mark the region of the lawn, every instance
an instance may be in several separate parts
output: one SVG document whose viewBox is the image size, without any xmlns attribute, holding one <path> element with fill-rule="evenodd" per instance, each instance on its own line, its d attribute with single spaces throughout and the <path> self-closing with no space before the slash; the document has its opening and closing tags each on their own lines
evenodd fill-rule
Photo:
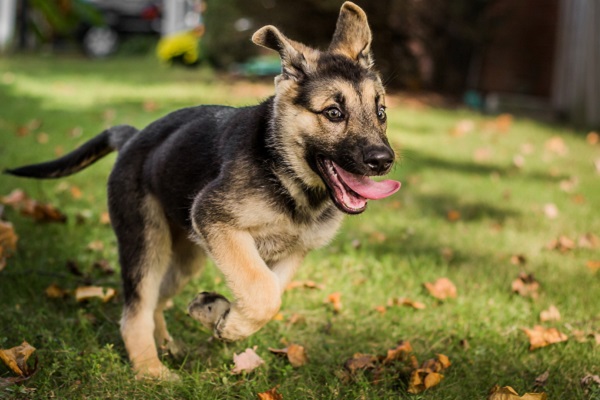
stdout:
<svg viewBox="0 0 600 400">
<path fill-rule="evenodd" d="M 465 109 L 437 108 L 407 96 L 392 96 L 389 101 L 389 137 L 399 156 L 391 177 L 404 182 L 400 192 L 388 199 L 371 202 L 365 214 L 348 218 L 331 246 L 311 253 L 295 279 L 314 282 L 322 288 L 297 288 L 286 291 L 280 315 L 247 341 L 227 344 L 216 342 L 186 315 L 186 304 L 201 290 L 227 291 L 213 264 L 180 294 L 166 315 L 172 334 L 189 348 L 184 358 L 163 360 L 183 378 L 177 383 L 134 381 L 118 331 L 121 300 L 76 302 L 71 295 L 63 299 L 48 298 L 44 290 L 53 283 L 67 290 L 91 284 L 120 289 L 118 273 L 111 275 L 92 266 L 102 258 L 118 270 L 115 237 L 101 218 L 106 211 L 105 182 L 115 157 L 111 155 L 77 175 L 60 180 L 36 181 L 0 175 L 0 196 L 19 188 L 38 201 L 54 205 L 68 216 L 66 223 L 38 223 L 6 206 L 2 217 L 12 223 L 19 238 L 17 251 L 0 273 L 0 348 L 9 349 L 25 340 L 37 348 L 38 373 L 23 384 L 0 387 L 0 398 L 246 399 L 277 386 L 284 399 L 485 399 L 493 385 L 511 386 L 518 392 L 546 392 L 550 399 L 600 399 L 600 385 L 580 386 L 585 375 L 600 375 L 600 242 L 600 145 L 584 132 L 522 118 L 483 116 Z M 17 57 L 0 59 L 0 169 L 45 160 L 74 148 L 109 125 L 128 124 L 141 127 L 175 109 L 198 104 L 251 105 L 269 96 L 273 89 L 270 81 L 250 82 L 219 76 L 208 70 L 167 69 L 150 58 L 124 58 L 95 62 L 74 58 Z M 405 366 L 395 362 L 378 371 L 366 370 L 348 374 L 343 364 L 356 353 L 383 355 L 401 340 L 409 341 L 419 362 L 444 353 L 452 363 L 440 384 L 417 395 L 408 394 Z M 530 351 L 528 338 L 522 328 L 557 328 L 569 340 Z M 249 374 L 232 375 L 233 355 L 253 346 L 266 363 Z M 268 347 L 283 348 L 288 343 L 300 344 L 308 351 L 309 363 L 294 369 L 285 358 L 271 354 Z M 449 278 L 457 288 L 457 297 L 438 301 L 423 286 L 441 277 Z M 531 274 L 540 287 L 529 296 L 512 292 L 511 285 L 521 272 Z M 540 322 L 540 312 L 554 305 L 560 312 L 560 320 Z M 385 304 L 398 297 L 424 303 L 425 309 Z M 324 299 L 339 291 L 342 308 L 337 314 Z M 562 252 L 550 243 L 563 235 L 563 247 Z M 536 378 L 548 370 L 548 379 L 537 387 Z M 0 365 L 0 378 L 15 375 Z"/>
</svg>

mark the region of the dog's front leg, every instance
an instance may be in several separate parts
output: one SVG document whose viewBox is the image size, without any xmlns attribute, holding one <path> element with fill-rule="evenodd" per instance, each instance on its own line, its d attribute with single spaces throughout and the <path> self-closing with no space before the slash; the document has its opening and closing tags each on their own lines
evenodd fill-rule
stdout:
<svg viewBox="0 0 600 400">
<path fill-rule="evenodd" d="M 222 224 L 216 224 L 207 229 L 203 228 L 202 238 L 215 263 L 224 276 L 226 281 L 236 300 L 229 306 L 227 300 L 222 296 L 209 293 L 200 294 L 189 307 L 190 314 L 207 326 L 214 329 L 214 334 L 219 338 L 227 340 L 239 340 L 245 338 L 254 333 L 271 320 L 280 308 L 282 288 L 278 276 L 271 270 L 260 256 L 253 238 L 248 232 L 233 229 Z M 194 314 L 201 316 L 196 318 Z"/>
</svg>

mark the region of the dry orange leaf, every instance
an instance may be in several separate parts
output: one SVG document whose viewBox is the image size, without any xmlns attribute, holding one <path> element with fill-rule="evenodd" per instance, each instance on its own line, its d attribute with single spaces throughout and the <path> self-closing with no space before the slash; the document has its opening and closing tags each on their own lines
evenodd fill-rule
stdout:
<svg viewBox="0 0 600 400">
<path fill-rule="evenodd" d="M 103 225 L 109 225 L 110 223 L 110 217 L 108 212 L 102 212 L 100 216 L 100 223 Z"/>
<path fill-rule="evenodd" d="M 15 234 L 13 226 L 11 223 L 2 221 L 0 219 L 0 271 L 3 270 L 6 265 L 6 259 L 12 256 L 16 249 L 16 245 L 19 237 Z"/>
<path fill-rule="evenodd" d="M 38 222 L 66 222 L 66 216 L 53 206 L 49 204 L 40 203 L 28 197 L 24 191 L 20 189 L 15 189 L 8 195 L 1 198 L 0 202 L 10 206 L 17 210 L 23 215 L 31 217 Z"/>
<path fill-rule="evenodd" d="M 426 306 L 424 303 L 406 298 L 397 298 L 393 299 L 393 304 L 403 306 L 409 307 L 420 310 L 426 308 Z"/>
<path fill-rule="evenodd" d="M 60 287 L 57 284 L 53 283 L 45 289 L 45 293 L 48 298 L 63 298 L 67 296 L 69 292 L 65 290 Z"/>
<path fill-rule="evenodd" d="M 600 270 L 600 261 L 593 260 L 589 260 L 586 264 L 588 269 L 589 269 L 594 273 L 595 273 Z M 1 271 L 1 267 L 0 269 Z"/>
<path fill-rule="evenodd" d="M 447 218 L 450 222 L 454 222 L 460 220 L 461 216 L 461 215 L 460 211 L 455 210 L 451 210 L 447 212 Z"/>
<path fill-rule="evenodd" d="M 568 337 L 564 334 L 560 332 L 555 328 L 545 328 L 539 325 L 535 325 L 533 329 L 523 328 L 523 330 L 529 338 L 530 346 L 530 351 L 553 344 L 563 342 L 568 340 Z"/>
<path fill-rule="evenodd" d="M 340 312 L 342 307 L 341 298 L 341 293 L 339 292 L 335 292 L 328 295 L 325 302 L 327 303 L 331 303 L 333 306 L 334 312 L 338 313 L 339 312 Z"/>
<path fill-rule="evenodd" d="M 545 146 L 546 150 L 550 152 L 561 156 L 565 156 L 568 152 L 568 148 L 565 143 L 563 139 L 559 136 L 554 136 L 545 142 Z"/>
<path fill-rule="evenodd" d="M 575 249 L 576 245 L 573 240 L 563 235 L 560 236 L 560 237 L 551 241 L 547 244 L 547 248 L 551 250 L 557 250 L 564 253 L 571 250 Z"/>
<path fill-rule="evenodd" d="M 296 368 L 304 365 L 308 362 L 308 358 L 305 350 L 303 346 L 295 344 L 291 344 L 285 348 L 279 349 L 269 348 L 269 351 L 275 354 L 279 354 L 286 355 L 291 365 Z"/>
<path fill-rule="evenodd" d="M 75 291 L 75 298 L 77 302 L 88 300 L 94 298 L 100 298 L 104 303 L 108 301 L 115 296 L 116 292 L 113 288 L 109 288 L 94 286 L 85 286 L 83 287 L 78 287 Z"/>
<path fill-rule="evenodd" d="M 101 251 L 104 249 L 104 245 L 102 241 L 98 240 L 97 240 L 90 242 L 87 246 L 87 248 L 88 250 L 100 252 Z"/>
<path fill-rule="evenodd" d="M 547 393 L 527 393 L 520 397 L 517 392 L 510 386 L 500 387 L 496 384 L 490 391 L 487 400 L 547 400 Z"/>
<path fill-rule="evenodd" d="M 18 375 L 22 377 L 26 377 L 32 375 L 35 371 L 35 367 L 32 371 L 27 364 L 29 357 L 34 353 L 36 349 L 25 341 L 21 345 L 8 349 L 0 349 L 0 358 L 5 364 L 9 368 Z"/>
<path fill-rule="evenodd" d="M 554 321 L 558 321 L 562 318 L 561 317 L 559 310 L 553 305 L 551 305 L 548 310 L 543 310 L 540 314 L 540 320 L 543 322 Z"/>
<path fill-rule="evenodd" d="M 408 392 L 412 394 L 422 393 L 421 392 L 439 384 L 443 380 L 444 376 L 436 372 L 432 372 L 429 370 L 421 369 L 417 369 L 412 372 L 409 381 Z"/>
<path fill-rule="evenodd" d="M 266 392 L 258 393 L 258 396 L 260 400 L 283 400 L 283 396 L 279 393 L 277 391 L 278 386 L 276 386 Z"/>
<path fill-rule="evenodd" d="M 409 341 L 400 341 L 398 347 L 388 350 L 386 356 L 383 361 L 383 364 L 387 364 L 391 362 L 399 360 L 402 361 L 406 360 L 408 355 L 413 351 L 412 347 Z"/>
<path fill-rule="evenodd" d="M 81 198 L 83 194 L 80 188 L 76 186 L 71 186 L 70 191 L 70 193 L 73 199 L 79 199 Z"/>
<path fill-rule="evenodd" d="M 534 299 L 537 299 L 539 295 L 538 291 L 540 287 L 539 283 L 532 274 L 528 274 L 521 272 L 518 278 L 514 280 L 511 284 L 512 291 L 524 297 L 530 297 Z"/>
<path fill-rule="evenodd" d="M 599 143 L 600 141 L 600 136 L 597 132 L 591 131 L 586 135 L 586 139 L 587 143 L 591 145 L 595 145 Z"/>
<path fill-rule="evenodd" d="M 424 284 L 426 288 L 432 296 L 438 299 L 443 300 L 450 298 L 457 298 L 457 290 L 455 285 L 447 278 L 443 277 L 438 279 L 433 283 L 428 282 Z"/>
<path fill-rule="evenodd" d="M 600 238 L 599 238 L 595 235 L 591 233 L 586 233 L 588 234 L 582 235 L 580 236 L 578 240 L 578 247 L 582 248 L 595 249 L 600 247 Z"/>
<path fill-rule="evenodd" d="M 386 310 L 386 306 L 382 305 L 379 305 L 374 308 L 378 313 L 382 314 L 382 315 L 386 313 L 387 309 Z"/>
<path fill-rule="evenodd" d="M 512 255 L 510 259 L 511 264 L 516 265 L 524 265 L 528 262 L 527 261 L 526 257 L 522 254 L 514 254 L 516 255 Z"/>
<path fill-rule="evenodd" d="M 378 358 L 370 354 L 356 353 L 352 357 L 345 362 L 344 366 L 350 373 L 354 373 L 358 370 L 363 370 L 375 368 L 375 363 Z"/>
<path fill-rule="evenodd" d="M 249 373 L 264 363 L 264 361 L 261 357 L 257 355 L 255 351 L 258 346 L 254 346 L 252 349 L 248 348 L 243 352 L 238 355 L 234 353 L 233 359 L 234 363 L 234 367 L 232 371 L 233 374 L 240 374 L 243 372 Z"/>
</svg>

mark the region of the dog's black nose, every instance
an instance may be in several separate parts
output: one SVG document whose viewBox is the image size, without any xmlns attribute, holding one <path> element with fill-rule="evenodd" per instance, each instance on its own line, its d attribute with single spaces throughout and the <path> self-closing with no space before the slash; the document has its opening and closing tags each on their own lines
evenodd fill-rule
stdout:
<svg viewBox="0 0 600 400">
<path fill-rule="evenodd" d="M 364 154 L 363 161 L 368 167 L 371 171 L 377 174 L 381 174 L 387 171 L 391 166 L 394 160 L 394 153 L 389 147 L 385 146 L 375 146 L 365 149 Z"/>
</svg>

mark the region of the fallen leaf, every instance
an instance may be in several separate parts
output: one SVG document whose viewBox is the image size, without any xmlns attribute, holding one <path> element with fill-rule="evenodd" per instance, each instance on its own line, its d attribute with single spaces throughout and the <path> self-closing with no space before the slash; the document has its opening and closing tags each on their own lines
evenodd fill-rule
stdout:
<svg viewBox="0 0 600 400">
<path fill-rule="evenodd" d="M 113 288 L 100 287 L 96 286 L 84 286 L 78 287 L 75 291 L 75 298 L 77 302 L 80 302 L 94 298 L 100 298 L 104 303 L 108 301 L 115 296 L 116 292 Z"/>
<path fill-rule="evenodd" d="M 279 393 L 277 391 L 278 386 L 276 386 L 265 392 L 259 393 L 258 392 L 258 396 L 260 400 L 283 400 L 283 396 Z"/>
<path fill-rule="evenodd" d="M 475 124 L 472 120 L 468 119 L 465 119 L 458 121 L 454 127 L 450 130 L 450 134 L 455 137 L 461 137 L 471 132 L 475 129 Z"/>
<path fill-rule="evenodd" d="M 582 386 L 588 386 L 592 384 L 593 383 L 597 383 L 595 384 L 600 385 L 600 376 L 598 375 L 593 375 L 589 374 L 582 378 L 581 383 Z"/>
<path fill-rule="evenodd" d="M 291 365 L 296 368 L 304 365 L 308 362 L 308 358 L 305 350 L 303 346 L 295 344 L 291 344 L 285 348 L 279 349 L 269 348 L 269 351 L 275 354 L 279 354 L 286 355 Z"/>
<path fill-rule="evenodd" d="M 313 281 L 309 280 L 305 281 L 292 281 L 286 285 L 286 290 L 291 290 L 297 288 L 319 289 L 324 289 L 325 286 L 321 284 L 318 284 Z"/>
<path fill-rule="evenodd" d="M 83 134 L 83 130 L 81 127 L 77 126 L 69 130 L 68 135 L 71 138 L 77 138 L 82 136 Z"/>
<path fill-rule="evenodd" d="M 341 293 L 339 292 L 335 292 L 329 295 L 328 295 L 325 302 L 327 303 L 331 303 L 333 305 L 333 309 L 335 313 L 339 313 L 340 312 L 342 307 L 341 298 Z"/>
<path fill-rule="evenodd" d="M 379 305 L 374 308 L 374 309 L 381 314 L 385 314 L 387 310 L 385 305 Z"/>
<path fill-rule="evenodd" d="M 582 248 L 595 249 L 600 247 L 600 238 L 599 238 L 593 234 L 589 233 L 586 234 L 581 236 L 580 236 L 578 240 L 578 247 Z"/>
<path fill-rule="evenodd" d="M 443 277 L 436 280 L 433 284 L 428 282 L 424 284 L 426 288 L 432 296 L 438 299 L 443 300 L 447 298 L 457 298 L 457 290 L 455 285 L 447 278 Z"/>
<path fill-rule="evenodd" d="M 587 268 L 594 273 L 598 272 L 600 269 L 600 261 L 596 260 L 588 260 L 586 264 Z"/>
<path fill-rule="evenodd" d="M 515 154 L 517 155 L 513 156 L 512 162 L 515 167 L 519 169 L 521 169 L 523 168 L 525 164 L 525 160 L 524 156 L 520 154 Z"/>
<path fill-rule="evenodd" d="M 282 313 L 278 313 L 271 319 L 274 321 L 283 321 L 284 319 L 284 315 Z"/>
<path fill-rule="evenodd" d="M 547 394 L 542 392 L 543 393 L 527 393 L 520 397 L 517 392 L 510 386 L 500 387 L 496 384 L 490 391 L 487 400 L 520 400 L 547 400 Z"/>
<path fill-rule="evenodd" d="M 9 368 L 15 373 L 21 377 L 27 377 L 31 375 L 35 372 L 35 367 L 32 371 L 28 366 L 27 362 L 30 356 L 35 352 L 35 348 L 25 341 L 23 341 L 21 345 L 8 349 L 0 349 L 0 358 L 5 364 Z"/>
<path fill-rule="evenodd" d="M 559 186 L 560 190 L 565 191 L 563 192 L 569 193 L 573 192 L 578 185 L 579 181 L 577 177 L 571 177 L 568 179 L 564 179 L 559 182 Z"/>
<path fill-rule="evenodd" d="M 13 255 L 16 250 L 17 240 L 18 242 L 18 237 L 15 233 L 12 223 L 3 221 L 0 220 L 0 272 L 4 269 L 6 265 L 6 260 Z"/>
<path fill-rule="evenodd" d="M 455 210 L 451 210 L 447 212 L 447 217 L 448 221 L 453 222 L 460 220 L 461 216 L 461 215 L 460 211 Z"/>
<path fill-rule="evenodd" d="M 355 353 L 352 358 L 348 359 L 343 366 L 352 374 L 359 370 L 363 370 L 375 368 L 375 362 L 377 361 L 377 357 L 369 354 Z"/>
<path fill-rule="evenodd" d="M 96 269 L 100 270 L 103 274 L 107 275 L 111 275 L 115 273 L 114 269 L 107 260 L 103 259 L 102 259 L 95 261 L 92 265 L 94 269 Z"/>
<path fill-rule="evenodd" d="M 397 360 L 402 361 L 406 360 L 408 355 L 414 351 L 409 341 L 400 341 L 397 347 L 388 350 L 386 356 L 383 360 L 383 364 L 387 364 Z"/>
<path fill-rule="evenodd" d="M 535 386 L 539 386 L 540 387 L 545 386 L 549 377 L 549 371 L 547 370 L 542 374 L 535 378 Z"/>
<path fill-rule="evenodd" d="M 102 212 L 100 216 L 100 223 L 103 225 L 108 225 L 112 222 L 110 222 L 110 217 L 108 212 Z"/>
<path fill-rule="evenodd" d="M 507 113 L 503 113 L 496 117 L 495 121 L 494 121 L 496 125 L 496 130 L 502 133 L 507 133 L 511 128 L 513 121 L 513 117 L 512 115 Z"/>
<path fill-rule="evenodd" d="M 57 284 L 53 283 L 45 289 L 45 293 L 48 298 L 63 298 L 67 296 L 69 292 L 65 290 L 60 287 Z"/>
<path fill-rule="evenodd" d="M 523 328 L 523 330 L 529 338 L 530 346 L 530 351 L 553 344 L 563 342 L 568 340 L 568 337 L 564 334 L 560 332 L 555 328 L 545 328 L 539 325 L 535 325 L 533 329 Z"/>
<path fill-rule="evenodd" d="M 240 374 L 243 372 L 251 372 L 258 367 L 264 363 L 264 361 L 261 357 L 257 355 L 255 351 L 258 346 L 254 346 L 252 349 L 248 348 L 243 352 L 238 355 L 234 353 L 233 358 L 234 363 L 234 367 L 231 372 L 234 374 Z"/>
<path fill-rule="evenodd" d="M 512 255 L 510 259 L 511 264 L 519 266 L 521 265 L 525 265 L 527 262 L 527 261 L 526 257 L 522 254 L 514 254 L 516 255 Z"/>
<path fill-rule="evenodd" d="M 412 300 L 411 299 L 402 297 L 403 298 L 395 298 L 388 300 L 388 304 L 391 306 L 393 305 L 397 305 L 409 307 L 420 310 L 426 308 L 425 304 L 421 302 Z"/>
<path fill-rule="evenodd" d="M 53 206 L 49 204 L 40 203 L 28 197 L 24 191 L 20 189 L 15 189 L 8 195 L 1 198 L 0 202 L 6 205 L 8 205 L 19 211 L 22 215 L 31 217 L 38 222 L 66 222 L 66 216 Z"/>
<path fill-rule="evenodd" d="M 86 248 L 89 250 L 93 251 L 100 252 L 104 249 L 104 245 L 102 241 L 98 240 L 96 240 L 89 243 Z"/>
<path fill-rule="evenodd" d="M 473 156 L 473 160 L 478 163 L 481 163 L 486 161 L 490 159 L 492 155 L 492 150 L 488 148 L 479 148 L 474 151 Z"/>
<path fill-rule="evenodd" d="M 158 109 L 158 105 L 155 101 L 151 100 L 147 100 L 143 103 L 143 107 L 144 111 L 148 112 L 152 112 L 157 110 Z"/>
<path fill-rule="evenodd" d="M 70 193 L 73 199 L 79 199 L 81 198 L 83 194 L 80 188 L 76 186 L 71 186 L 70 191 Z"/>
<path fill-rule="evenodd" d="M 518 278 L 514 280 L 511 284 L 512 291 L 524 297 L 530 297 L 533 299 L 538 299 L 539 295 L 538 291 L 540 287 L 539 283 L 532 274 L 528 274 L 524 272 L 521 272 Z"/>
<path fill-rule="evenodd" d="M 563 156 L 567 155 L 568 149 L 563 139 L 559 136 L 555 136 L 545 141 L 545 149 L 550 152 L 558 155 Z"/>
<path fill-rule="evenodd" d="M 39 144 L 44 144 L 48 143 L 49 139 L 49 135 L 47 133 L 43 132 L 42 132 L 37 135 L 36 140 Z"/>
<path fill-rule="evenodd" d="M 546 245 L 549 250 L 557 250 L 564 253 L 576 248 L 575 242 L 571 239 L 561 234 L 558 238 L 551 241 Z"/>
<path fill-rule="evenodd" d="M 553 305 L 551 305 L 548 310 L 543 310 L 540 314 L 540 318 L 541 322 L 556 321 L 560 321 L 561 317 L 559 310 Z"/>
<path fill-rule="evenodd" d="M 599 143 L 600 141 L 600 136 L 597 132 L 591 131 L 586 135 L 586 139 L 587 143 L 591 145 L 595 145 Z"/>
<path fill-rule="evenodd" d="M 548 219 L 554 219 L 558 217 L 559 213 L 558 209 L 556 205 L 552 203 L 548 203 L 544 205 L 544 213 Z"/>
<path fill-rule="evenodd" d="M 420 369 L 412 371 L 409 381 L 408 393 L 415 394 L 420 393 L 432 387 L 437 385 L 441 382 L 444 377 L 443 375 L 436 372 L 432 372 L 428 370 Z"/>
</svg>

